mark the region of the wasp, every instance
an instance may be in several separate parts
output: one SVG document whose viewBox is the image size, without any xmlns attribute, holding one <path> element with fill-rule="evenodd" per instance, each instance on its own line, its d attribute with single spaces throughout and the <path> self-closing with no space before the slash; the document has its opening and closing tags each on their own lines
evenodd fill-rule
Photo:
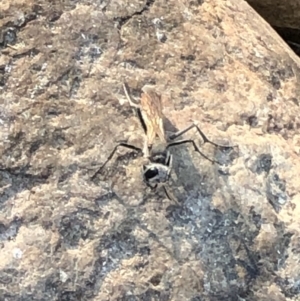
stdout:
<svg viewBox="0 0 300 301">
<path fill-rule="evenodd" d="M 142 92 L 139 104 L 136 104 L 132 99 L 128 91 L 126 83 L 123 83 L 124 92 L 130 105 L 134 108 L 136 112 L 145 135 L 144 145 L 143 149 L 130 144 L 124 143 L 122 142 L 116 145 L 107 159 L 92 177 L 92 180 L 99 174 L 110 160 L 111 160 L 118 148 L 123 147 L 133 150 L 142 155 L 147 159 L 147 163 L 142 166 L 143 179 L 146 185 L 152 189 L 154 189 L 160 184 L 162 184 L 168 197 L 170 197 L 164 185 L 168 182 L 172 168 L 172 162 L 173 158 L 169 148 L 188 143 L 193 145 L 195 151 L 211 162 L 221 164 L 217 161 L 209 158 L 203 153 L 200 150 L 193 139 L 188 139 L 176 140 L 190 130 L 195 128 L 201 137 L 204 143 L 208 143 L 216 147 L 227 149 L 233 148 L 233 146 L 228 146 L 217 144 L 207 138 L 195 122 L 186 128 L 177 132 L 167 136 L 164 127 L 163 120 L 164 118 L 161 97 L 151 86 L 145 86 L 142 88 Z"/>
</svg>

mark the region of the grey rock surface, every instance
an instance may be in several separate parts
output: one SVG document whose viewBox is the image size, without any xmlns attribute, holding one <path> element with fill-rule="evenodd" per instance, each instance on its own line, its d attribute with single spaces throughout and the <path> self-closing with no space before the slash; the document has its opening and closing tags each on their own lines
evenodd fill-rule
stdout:
<svg viewBox="0 0 300 301">
<path fill-rule="evenodd" d="M 4 1 L 0 3 L 1 52 L 0 61 L 0 270 L 0 301 L 48 300 L 91 300 L 95 301 L 116 300 L 299 300 L 300 288 L 299 180 L 300 160 L 299 59 L 267 24 L 245 2 L 236 0 L 184 1 L 173 0 L 137 1 Z M 142 181 L 141 168 L 144 159 L 127 150 L 120 150 L 100 176 L 91 182 L 91 177 L 106 159 L 118 141 L 122 140 L 143 147 L 143 131 L 122 90 L 122 81 L 127 82 L 137 102 L 144 84 L 152 84 L 161 95 L 170 132 L 184 128 L 196 120 L 209 138 L 218 143 L 239 146 L 239 152 L 227 153 L 206 145 L 201 148 L 207 156 L 226 162 L 225 166 L 214 165 L 194 152 L 191 146 L 179 146 L 173 149 L 174 163 L 170 188 L 179 204 L 167 199 L 163 191 L 149 192 Z M 195 132 L 189 132 L 184 137 L 194 139 L 199 146 L 201 141 Z"/>
</svg>

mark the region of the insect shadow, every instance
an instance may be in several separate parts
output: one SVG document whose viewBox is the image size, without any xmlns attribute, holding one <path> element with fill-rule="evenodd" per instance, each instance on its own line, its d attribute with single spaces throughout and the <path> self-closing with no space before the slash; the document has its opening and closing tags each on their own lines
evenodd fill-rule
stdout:
<svg viewBox="0 0 300 301">
<path fill-rule="evenodd" d="M 142 155 L 147 159 L 147 163 L 142 166 L 143 182 L 154 191 L 158 186 L 162 186 L 168 198 L 173 199 L 166 186 L 170 178 L 173 164 L 173 156 L 169 150 L 176 146 L 189 144 L 193 146 L 195 152 L 199 153 L 204 158 L 212 163 L 222 165 L 222 163 L 207 156 L 202 152 L 193 139 L 182 139 L 178 140 L 182 135 L 193 129 L 196 129 L 204 144 L 210 144 L 218 148 L 222 151 L 229 151 L 237 146 L 233 146 L 221 145 L 209 140 L 196 123 L 194 123 L 182 130 L 177 130 L 163 114 L 161 96 L 154 91 L 152 87 L 146 86 L 142 87 L 143 92 L 141 96 L 140 104 L 136 104 L 131 98 L 126 84 L 124 82 L 123 86 L 125 94 L 130 104 L 135 110 L 141 125 L 144 131 L 145 136 L 143 149 L 134 145 L 123 142 L 117 144 L 109 155 L 107 159 L 93 175 L 90 180 L 94 180 L 112 158 L 118 149 L 121 147 L 133 150 Z M 165 130 L 166 122 L 175 130 L 171 135 L 167 135 Z"/>
</svg>

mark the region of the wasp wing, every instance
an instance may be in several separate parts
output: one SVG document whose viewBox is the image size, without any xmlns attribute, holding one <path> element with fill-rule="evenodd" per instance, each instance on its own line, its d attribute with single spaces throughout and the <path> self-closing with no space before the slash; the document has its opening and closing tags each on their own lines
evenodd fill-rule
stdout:
<svg viewBox="0 0 300 301">
<path fill-rule="evenodd" d="M 161 96 L 151 89 L 147 87 L 143 87 L 143 92 L 141 96 L 141 100 L 140 107 L 142 116 L 144 121 L 147 128 L 147 138 L 148 146 L 153 145 L 156 135 L 157 135 L 162 142 L 166 142 L 166 138 L 163 125 L 163 118 Z"/>
</svg>

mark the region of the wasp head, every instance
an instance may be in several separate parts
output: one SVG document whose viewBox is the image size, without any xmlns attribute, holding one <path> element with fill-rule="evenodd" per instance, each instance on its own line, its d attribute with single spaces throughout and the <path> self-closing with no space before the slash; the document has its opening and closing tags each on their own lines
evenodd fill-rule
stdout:
<svg viewBox="0 0 300 301">
<path fill-rule="evenodd" d="M 170 176 L 170 174 L 172 166 L 172 157 L 168 151 L 164 151 L 164 152 L 152 154 L 152 156 L 148 159 L 150 159 L 150 163 L 143 165 L 143 177 L 146 184 L 152 188 L 155 188 L 158 184 L 167 182 Z"/>
</svg>

